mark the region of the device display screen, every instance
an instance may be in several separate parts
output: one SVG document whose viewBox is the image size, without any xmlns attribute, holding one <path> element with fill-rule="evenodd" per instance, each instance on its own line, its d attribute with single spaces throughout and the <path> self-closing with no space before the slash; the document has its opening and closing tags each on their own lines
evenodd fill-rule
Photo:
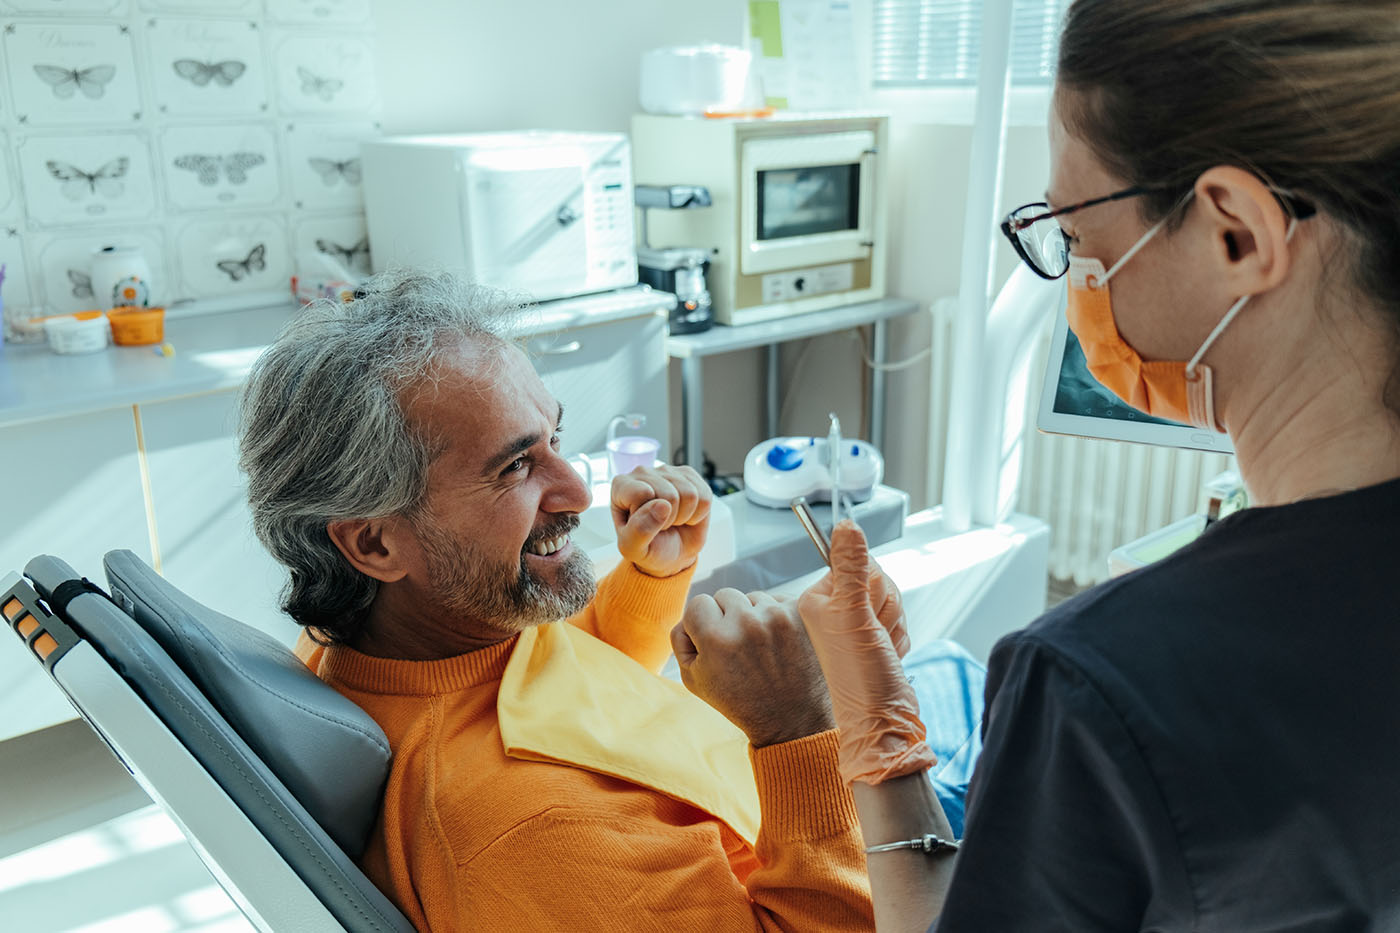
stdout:
<svg viewBox="0 0 1400 933">
<path fill-rule="evenodd" d="M 1176 422 L 1150 416 L 1121 402 L 1116 396 L 1095 379 L 1088 370 L 1084 353 L 1072 330 L 1067 330 L 1065 349 L 1062 358 L 1053 408 L 1056 413 L 1152 424 L 1186 426 Z"/>
<path fill-rule="evenodd" d="M 854 230 L 859 229 L 859 163 L 759 171 L 757 189 L 758 240 L 766 240 Z"/>
</svg>

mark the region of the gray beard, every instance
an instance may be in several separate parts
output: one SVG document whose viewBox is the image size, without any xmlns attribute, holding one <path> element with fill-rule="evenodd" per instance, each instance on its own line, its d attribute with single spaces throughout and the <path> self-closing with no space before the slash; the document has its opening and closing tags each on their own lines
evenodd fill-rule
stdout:
<svg viewBox="0 0 1400 933">
<path fill-rule="evenodd" d="M 571 616 L 588 606 L 597 590 L 593 566 L 588 556 L 578 549 L 558 568 L 557 579 L 552 585 L 531 573 L 523 550 L 516 565 L 492 565 L 473 547 L 463 545 L 430 520 L 414 524 L 424 547 L 430 581 L 445 613 L 482 623 L 511 634 Z M 530 542 L 550 539 L 578 527 L 578 517 L 571 517 L 530 538 Z"/>
</svg>

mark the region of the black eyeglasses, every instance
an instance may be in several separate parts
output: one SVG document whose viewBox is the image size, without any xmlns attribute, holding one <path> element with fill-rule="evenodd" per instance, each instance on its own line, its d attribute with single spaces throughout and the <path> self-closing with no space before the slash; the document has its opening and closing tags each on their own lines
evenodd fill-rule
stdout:
<svg viewBox="0 0 1400 933">
<path fill-rule="evenodd" d="M 1142 195 L 1156 189 L 1135 186 L 1115 193 L 1053 210 L 1044 202 L 1035 202 L 1021 206 L 1010 212 L 1001 225 L 1001 229 L 1021 259 L 1043 278 L 1051 281 L 1062 277 L 1068 270 L 1068 240 L 1062 228 L 1054 219 L 1092 206 Z"/>
<path fill-rule="evenodd" d="M 1097 205 L 1159 191 L 1163 189 L 1137 186 L 1054 210 L 1045 202 L 1035 202 L 1021 206 L 1009 213 L 1000 228 L 1019 256 L 1037 274 L 1046 280 L 1056 280 L 1067 273 L 1069 262 L 1068 239 L 1055 218 Z M 1294 219 L 1302 220 L 1315 215 L 1316 209 L 1311 203 L 1286 193 L 1275 191 L 1275 195 Z"/>
</svg>

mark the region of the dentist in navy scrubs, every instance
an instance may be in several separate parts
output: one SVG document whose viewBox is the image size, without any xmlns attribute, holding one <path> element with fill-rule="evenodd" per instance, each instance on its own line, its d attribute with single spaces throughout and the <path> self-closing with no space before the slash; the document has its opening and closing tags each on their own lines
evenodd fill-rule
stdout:
<svg viewBox="0 0 1400 933">
<path fill-rule="evenodd" d="M 964 838 L 955 842 L 926 774 L 932 763 L 913 696 L 881 613 L 864 539 L 852 525 L 835 529 L 832 572 L 798 601 L 841 728 L 841 767 L 859 810 L 880 931 L 1235 932 L 1400 930 L 1400 0 L 1074 0 L 1064 23 L 1049 129 L 1052 163 L 1045 202 L 1016 209 L 1002 226 L 1018 255 L 1044 277 L 1066 281 L 1069 320 L 1095 377 L 1123 401 L 1149 414 L 1229 434 L 1252 502 L 1173 556 L 1069 600 L 997 646 L 989 663 L 982 754 L 969 788 Z M 735 652 L 718 624 L 692 634 L 698 662 L 760 665 L 770 645 L 735 615 L 747 642 Z M 771 696 L 775 708 L 804 699 Z"/>
</svg>

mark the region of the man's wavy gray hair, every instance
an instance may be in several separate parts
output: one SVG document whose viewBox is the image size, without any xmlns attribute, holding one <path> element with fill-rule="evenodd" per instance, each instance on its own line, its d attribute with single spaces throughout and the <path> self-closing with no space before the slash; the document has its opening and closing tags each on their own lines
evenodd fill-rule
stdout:
<svg viewBox="0 0 1400 933">
<path fill-rule="evenodd" d="M 240 467 L 246 474 L 255 532 L 267 550 L 291 571 L 281 607 L 322 643 L 347 643 L 360 634 L 379 584 L 350 565 L 331 540 L 326 527 L 332 521 L 415 514 L 426 494 L 427 472 L 438 445 L 409 424 L 403 409 L 403 397 L 428 375 L 435 355 L 468 341 L 507 344 L 518 317 L 519 304 L 503 293 L 467 284 L 449 274 L 391 270 L 368 279 L 350 303 L 323 301 L 303 309 L 255 364 L 241 398 L 239 431 Z"/>
</svg>

